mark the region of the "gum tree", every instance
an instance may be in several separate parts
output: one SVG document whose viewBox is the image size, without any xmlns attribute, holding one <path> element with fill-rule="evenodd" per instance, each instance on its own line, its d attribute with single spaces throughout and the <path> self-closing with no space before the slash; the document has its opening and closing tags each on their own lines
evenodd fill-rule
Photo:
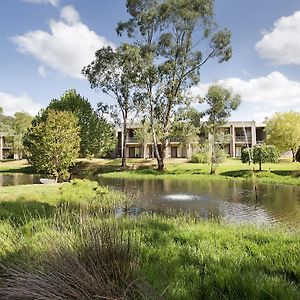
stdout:
<svg viewBox="0 0 300 300">
<path fill-rule="evenodd" d="M 126 167 L 126 152 L 127 128 L 128 122 L 139 110 L 140 95 L 136 86 L 140 72 L 140 68 L 139 59 L 140 61 L 139 48 L 125 44 L 114 50 L 110 46 L 97 50 L 95 59 L 91 64 L 87 66 L 82 70 L 82 74 L 89 80 L 92 89 L 98 88 L 104 93 L 115 99 L 116 105 L 113 110 L 117 109 L 117 113 L 112 113 L 118 117 L 118 125 L 122 127 L 122 167 Z"/>
<path fill-rule="evenodd" d="M 229 60 L 233 54 L 230 44 L 231 33 L 226 29 L 217 32 L 217 26 L 214 20 L 214 0 L 167 0 L 163 1 L 153 0 L 127 0 L 127 10 L 130 16 L 129 20 L 118 24 L 117 30 L 119 34 L 126 32 L 129 37 L 133 39 L 135 44 L 140 47 L 143 60 L 143 77 L 140 83 L 144 89 L 155 149 L 159 170 L 163 170 L 165 166 L 165 153 L 169 142 L 168 138 L 172 121 L 178 107 L 186 105 L 186 91 L 193 85 L 200 82 L 200 69 L 211 59 L 215 58 L 221 63 Z M 161 152 L 159 154 L 156 135 L 157 123 L 163 133 L 161 141 Z"/>
</svg>

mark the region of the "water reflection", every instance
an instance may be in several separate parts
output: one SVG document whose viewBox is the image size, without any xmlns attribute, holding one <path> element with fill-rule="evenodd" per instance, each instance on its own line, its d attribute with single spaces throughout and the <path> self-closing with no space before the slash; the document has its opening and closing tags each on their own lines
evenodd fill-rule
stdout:
<svg viewBox="0 0 300 300">
<path fill-rule="evenodd" d="M 29 184 L 38 184 L 39 182 L 40 176 L 35 174 L 21 174 L 15 173 L 13 174 L 0 174 L 0 187 L 3 186 L 26 185 Z"/>
<path fill-rule="evenodd" d="M 300 228 L 300 187 L 283 185 L 269 185 L 257 184 L 250 182 L 226 181 L 211 181 L 155 180 L 148 180 L 116 179 L 100 178 L 99 183 L 110 186 L 117 190 L 130 191 L 138 197 L 138 204 L 142 209 L 158 212 L 168 213 L 188 212 L 199 216 L 206 219 L 214 217 L 240 223 L 269 224 L 281 223 L 295 227 Z"/>
</svg>

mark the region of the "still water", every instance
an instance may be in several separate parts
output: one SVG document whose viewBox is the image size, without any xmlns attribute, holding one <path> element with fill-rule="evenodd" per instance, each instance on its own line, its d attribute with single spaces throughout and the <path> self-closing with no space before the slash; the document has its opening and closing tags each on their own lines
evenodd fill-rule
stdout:
<svg viewBox="0 0 300 300">
<path fill-rule="evenodd" d="M 151 211 L 169 214 L 173 214 L 181 212 L 188 212 L 205 219 L 214 218 L 221 218 L 227 221 L 239 223 L 266 224 L 284 224 L 296 228 L 300 228 L 300 186 L 276 185 L 272 185 L 256 184 L 248 182 L 221 181 L 171 180 L 143 180 L 100 178 L 96 178 L 100 184 L 108 186 L 113 189 L 123 191 L 130 194 L 137 201 L 136 206 L 147 211 Z M 35 184 L 39 183 L 39 175 L 25 174 L 0 174 L 0 186 L 31 184 Z"/>
<path fill-rule="evenodd" d="M 300 187 L 283 185 L 269 185 L 257 184 L 246 182 L 222 181 L 206 181 L 164 180 L 144 180 L 118 179 L 98 178 L 100 184 L 106 185 L 114 189 L 128 192 L 136 198 L 137 202 L 137 206 L 149 211 L 161 212 L 169 214 L 181 212 L 188 212 L 199 216 L 204 219 L 215 218 L 221 218 L 228 221 L 237 223 L 266 224 L 284 224 L 293 227 L 300 228 Z"/>
<path fill-rule="evenodd" d="M 16 173 L 14 174 L 0 174 L 0 187 L 3 186 L 26 185 L 29 184 L 38 184 L 39 182 L 40 176 L 36 174 L 26 174 Z"/>
</svg>

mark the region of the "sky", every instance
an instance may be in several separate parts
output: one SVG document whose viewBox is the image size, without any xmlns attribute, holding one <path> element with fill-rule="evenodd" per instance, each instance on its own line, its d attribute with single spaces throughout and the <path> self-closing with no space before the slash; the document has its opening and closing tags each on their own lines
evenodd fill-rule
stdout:
<svg viewBox="0 0 300 300">
<path fill-rule="evenodd" d="M 67 90 L 74 88 L 83 96 L 89 99 L 94 107 L 99 101 L 112 103 L 113 99 L 109 98 L 98 91 L 91 90 L 88 81 L 81 76 L 80 70 L 92 61 L 96 50 L 107 45 L 117 46 L 126 41 L 125 37 L 118 37 L 115 30 L 117 22 L 128 19 L 124 0 L 0 0 L 0 104 L 6 115 L 12 115 L 17 111 L 26 111 L 34 115 L 54 98 L 58 98 Z M 216 21 L 221 28 L 227 27 L 232 33 L 233 58 L 228 62 L 219 64 L 211 59 L 201 70 L 201 83 L 191 89 L 192 94 L 204 96 L 209 86 L 214 83 L 220 83 L 241 95 L 242 103 L 239 109 L 231 115 L 231 120 L 255 120 L 260 122 L 274 113 L 291 110 L 300 112 L 300 0 L 253 0 L 249 1 L 233 0 L 215 0 Z"/>
</svg>

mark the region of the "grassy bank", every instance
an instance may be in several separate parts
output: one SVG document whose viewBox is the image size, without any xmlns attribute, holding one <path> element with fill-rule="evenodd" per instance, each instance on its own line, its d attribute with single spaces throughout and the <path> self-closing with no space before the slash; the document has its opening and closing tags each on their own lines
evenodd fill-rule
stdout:
<svg viewBox="0 0 300 300">
<path fill-rule="evenodd" d="M 167 161 L 167 168 L 163 173 L 156 170 L 155 161 L 139 160 L 131 160 L 129 161 L 127 170 L 123 170 L 117 167 L 116 161 L 108 161 L 104 162 L 102 161 L 87 163 L 86 164 L 85 170 L 104 177 L 122 178 L 133 179 L 171 179 L 194 180 L 229 180 L 252 181 L 256 181 L 260 183 L 300 185 L 300 163 L 291 163 L 290 161 L 282 160 L 277 164 L 263 164 L 263 171 L 258 171 L 256 166 L 246 164 L 242 164 L 239 160 L 229 159 L 218 166 L 216 175 L 209 174 L 210 170 L 210 166 L 206 164 L 195 164 L 189 163 L 185 160 L 174 160 Z"/>
<path fill-rule="evenodd" d="M 295 185 L 300 185 L 300 163 L 293 163 L 288 160 L 282 160 L 276 164 L 263 164 L 263 171 L 258 171 L 258 166 L 246 164 L 242 164 L 240 160 L 236 159 L 228 159 L 223 163 L 218 166 L 216 175 L 210 175 L 210 166 L 206 164 L 198 164 L 188 163 L 186 159 L 171 159 L 167 160 L 167 169 L 163 172 L 156 171 L 156 161 L 149 159 L 128 159 L 128 166 L 125 170 L 120 167 L 121 163 L 120 159 L 96 159 L 90 160 L 84 159 L 80 159 L 72 169 L 72 173 L 76 176 L 84 177 L 88 177 L 92 175 L 99 175 L 105 177 L 136 179 L 171 179 L 194 180 L 225 180 L 256 181 L 260 183 L 282 184 Z M 20 161 L 16 161 L 0 162 L 0 173 L 35 173 L 34 169 L 24 160 Z"/>
<path fill-rule="evenodd" d="M 142 216 L 135 218 L 122 217 L 115 219 L 109 210 L 96 210 L 100 207 L 113 207 L 127 203 L 122 194 L 114 193 L 102 188 L 98 189 L 94 183 L 77 181 L 71 184 L 16 187 L 15 192 L 13 187 L 0 188 L 0 263 L 7 265 L 12 261 L 20 265 L 21 260 L 27 264 L 21 266 L 27 279 L 19 285 L 24 288 L 28 283 L 32 290 L 35 286 L 26 280 L 32 278 L 25 272 L 33 272 L 35 266 L 43 265 L 42 279 L 52 280 L 46 272 L 54 272 L 58 278 L 61 271 L 69 279 L 61 282 L 61 294 L 70 278 L 76 277 L 82 289 L 88 288 L 88 295 L 104 293 L 95 283 L 91 284 L 99 272 L 103 269 L 103 257 L 107 257 L 106 264 L 112 268 L 120 264 L 122 272 L 116 271 L 111 275 L 106 268 L 104 277 L 110 278 L 109 284 L 121 286 L 125 283 L 124 291 L 131 291 L 124 299 L 299 299 L 300 290 L 300 238 L 299 233 L 276 228 L 231 225 L 220 222 L 204 222 L 185 217 L 170 218 L 162 216 Z M 61 265 L 80 264 L 89 275 L 85 277 L 87 273 L 77 274 L 81 268 L 70 267 L 72 274 L 66 269 L 57 266 L 57 261 Z M 10 207 L 10 213 L 3 213 L 7 206 L 17 203 L 23 208 Z M 47 214 L 40 208 L 47 204 L 51 209 Z M 93 256 L 92 264 L 86 259 Z M 60 299 L 77 299 L 74 297 L 65 297 Z M 97 245 L 104 240 L 104 247 Z M 11 280 L 14 285 L 21 283 Z M 116 238 L 115 234 L 120 234 L 121 238 Z M 94 268 L 97 261 L 100 267 Z M 67 287 L 74 289 L 74 284 Z"/>
</svg>

